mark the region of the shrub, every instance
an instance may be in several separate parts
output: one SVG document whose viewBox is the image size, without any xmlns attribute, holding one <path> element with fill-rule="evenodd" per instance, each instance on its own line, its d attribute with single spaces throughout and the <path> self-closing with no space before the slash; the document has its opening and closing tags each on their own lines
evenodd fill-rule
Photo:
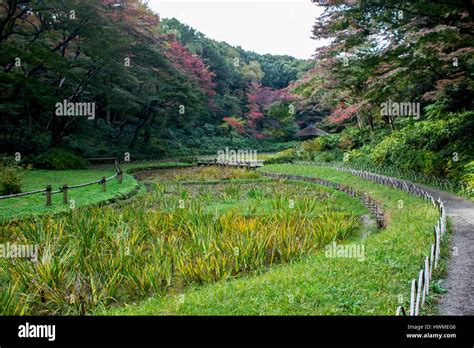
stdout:
<svg viewBox="0 0 474 348">
<path fill-rule="evenodd" d="M 394 135 L 392 136 L 387 136 L 384 140 L 374 147 L 370 155 L 371 159 L 373 163 L 379 166 L 383 166 L 388 164 L 392 155 L 399 153 L 399 149 L 401 144 L 401 140 Z"/>
<path fill-rule="evenodd" d="M 325 152 L 321 154 L 320 159 L 324 162 L 328 162 L 335 161 L 336 159 L 336 154 L 332 152 Z"/>
<path fill-rule="evenodd" d="M 462 178 L 463 181 L 468 184 L 468 185 L 472 190 L 474 187 L 474 161 L 470 161 L 465 167 L 465 173 L 466 173 Z"/>
<path fill-rule="evenodd" d="M 372 148 L 368 145 L 364 145 L 364 146 L 358 149 L 354 149 L 346 152 L 343 154 L 348 154 L 347 160 L 350 162 L 360 164 L 371 164 L 371 162 L 368 156 L 369 152 Z"/>
<path fill-rule="evenodd" d="M 306 160 L 316 160 L 321 152 L 335 150 L 339 141 L 339 135 L 329 135 L 327 136 L 319 137 L 315 139 L 305 141 L 301 143 L 301 159 Z"/>
<path fill-rule="evenodd" d="M 34 163 L 36 167 L 46 169 L 66 170 L 67 169 L 85 169 L 87 166 L 87 162 L 80 157 L 62 149 L 52 149 L 46 153 L 37 157 Z"/>
<path fill-rule="evenodd" d="M 9 164 L 5 165 L 1 164 L 1 188 L 0 186 L 1 194 L 4 195 L 13 194 L 21 192 L 21 188 L 23 177 L 23 168 L 17 165 L 13 164 Z"/>
<path fill-rule="evenodd" d="M 295 157 L 291 155 L 283 155 L 281 156 L 275 157 L 265 160 L 265 164 L 274 164 L 287 163 L 291 163 L 294 159 L 295 161 Z"/>
<path fill-rule="evenodd" d="M 265 164 L 270 164 L 287 163 L 291 162 L 297 158 L 297 156 L 293 148 L 292 148 L 281 151 L 275 155 L 272 156 L 265 159 Z"/>
<path fill-rule="evenodd" d="M 347 132 L 345 132 L 341 134 L 338 145 L 341 150 L 350 150 L 354 148 L 356 144 L 354 140 L 351 135 Z"/>
<path fill-rule="evenodd" d="M 463 175 L 465 165 L 472 159 L 473 145 L 470 135 L 474 128 L 473 115 L 472 111 L 460 114 L 449 114 L 445 120 L 422 121 L 409 125 L 387 136 L 370 151 L 369 157 L 373 163 L 379 166 L 395 166 L 403 170 L 411 170 L 434 176 L 445 176 L 451 178 L 458 179 Z"/>
<path fill-rule="evenodd" d="M 320 137 L 316 139 L 306 141 L 301 144 L 301 149 L 302 153 L 301 155 L 302 159 L 307 160 L 313 160 L 316 154 L 321 152 L 322 148 L 321 147 Z"/>
<path fill-rule="evenodd" d="M 338 147 L 339 139 L 339 135 L 337 134 L 332 134 L 324 136 L 315 139 L 320 142 L 321 146 L 321 150 L 325 151 L 332 150 L 336 149 Z"/>
<path fill-rule="evenodd" d="M 344 129 L 339 136 L 338 146 L 341 150 L 346 151 L 361 147 L 362 145 L 371 141 L 371 137 L 372 135 L 368 129 L 364 128 L 360 129 L 361 128 L 352 127 Z"/>
</svg>

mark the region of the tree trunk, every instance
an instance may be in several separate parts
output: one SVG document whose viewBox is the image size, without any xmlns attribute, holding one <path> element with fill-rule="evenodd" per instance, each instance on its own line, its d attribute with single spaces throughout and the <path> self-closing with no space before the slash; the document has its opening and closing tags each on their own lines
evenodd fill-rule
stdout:
<svg viewBox="0 0 474 348">
<path fill-rule="evenodd" d="M 106 124 L 109 125 L 111 124 L 111 120 L 110 103 L 110 91 L 111 81 L 109 81 L 107 82 L 106 95 L 106 114 L 105 121 L 106 119 Z"/>
</svg>

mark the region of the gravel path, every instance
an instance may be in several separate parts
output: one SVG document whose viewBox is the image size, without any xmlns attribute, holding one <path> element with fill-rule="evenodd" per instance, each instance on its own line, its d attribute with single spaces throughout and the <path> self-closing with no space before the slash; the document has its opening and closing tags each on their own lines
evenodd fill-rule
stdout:
<svg viewBox="0 0 474 348">
<path fill-rule="evenodd" d="M 429 193 L 436 201 L 439 197 L 443 202 L 447 216 L 452 220 L 452 229 L 450 257 L 447 267 L 447 276 L 442 282 L 442 286 L 448 291 L 440 297 L 439 310 L 439 315 L 474 315 L 474 202 L 466 200 L 462 198 L 449 193 L 418 184 L 406 181 Z"/>
<path fill-rule="evenodd" d="M 447 215 L 451 218 L 453 231 L 451 245 L 451 257 L 448 262 L 447 273 L 447 277 L 443 280 L 442 285 L 448 291 L 440 298 L 439 311 L 439 315 L 474 315 L 474 203 L 448 193 L 417 184 L 415 184 L 426 191 L 436 199 L 439 198 L 443 201 Z"/>
</svg>

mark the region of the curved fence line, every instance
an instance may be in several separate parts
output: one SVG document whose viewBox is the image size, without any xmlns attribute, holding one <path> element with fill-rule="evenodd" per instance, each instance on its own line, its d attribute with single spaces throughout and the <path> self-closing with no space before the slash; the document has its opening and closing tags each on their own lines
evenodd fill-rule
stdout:
<svg viewBox="0 0 474 348">
<path fill-rule="evenodd" d="M 410 307 L 409 316 L 415 316 L 419 315 L 421 305 L 424 304 L 426 296 L 429 294 L 429 284 L 432 278 L 433 270 L 437 268 L 440 259 L 441 239 L 442 235 L 446 232 L 447 228 L 446 221 L 446 213 L 443 202 L 439 198 L 436 200 L 427 192 L 412 183 L 408 183 L 402 180 L 393 178 L 386 176 L 340 166 L 332 165 L 325 165 L 318 162 L 307 162 L 299 161 L 294 164 L 302 164 L 318 166 L 324 166 L 336 169 L 336 170 L 346 172 L 374 182 L 395 188 L 404 190 L 409 194 L 417 196 L 431 202 L 438 210 L 439 214 L 439 218 L 434 228 L 434 241 L 431 245 L 429 256 L 425 258 L 424 263 L 418 274 L 418 279 L 413 279 L 411 285 Z M 396 315 L 406 315 L 406 311 L 402 304 L 396 310 Z"/>
<path fill-rule="evenodd" d="M 37 190 L 28 192 L 13 194 L 8 195 L 0 196 L 0 200 L 2 199 L 6 199 L 19 197 L 31 195 L 43 192 L 46 192 L 46 189 L 39 189 L 41 190 Z"/>
<path fill-rule="evenodd" d="M 199 159 L 197 163 L 197 166 L 209 166 L 213 165 L 222 166 L 227 166 L 234 167 L 251 169 L 255 170 L 255 169 L 263 166 L 263 160 L 252 160 L 236 161 L 238 160 L 231 161 L 227 160 L 209 159 Z"/>
<path fill-rule="evenodd" d="M 474 189 L 468 182 L 462 181 L 454 181 L 447 179 L 415 172 L 412 170 L 401 170 L 400 168 L 388 166 L 378 167 L 374 165 L 364 164 L 359 164 L 351 162 L 333 162 L 311 161 L 296 161 L 293 163 L 316 163 L 326 167 L 341 167 L 379 174 L 382 175 L 387 175 L 391 177 L 396 177 L 402 180 L 408 180 L 422 184 L 426 184 L 440 189 L 446 191 L 463 195 L 464 196 L 471 197 L 474 193 Z"/>
<path fill-rule="evenodd" d="M 34 191 L 20 193 L 2 196 L 0 196 L 0 200 L 5 199 L 16 198 L 36 194 L 41 193 L 46 196 L 46 205 L 48 206 L 52 205 L 52 195 L 54 194 L 63 193 L 63 203 L 66 204 L 68 203 L 68 192 L 69 190 L 88 186 L 98 184 L 102 184 L 102 191 L 106 193 L 106 183 L 112 179 L 117 178 L 119 184 L 122 184 L 123 176 L 123 172 L 119 165 L 118 161 L 115 161 L 115 174 L 109 177 L 110 178 L 103 177 L 100 179 L 92 182 L 74 185 L 68 186 L 70 185 L 65 184 L 56 191 L 52 191 L 52 185 L 48 185 L 45 189 L 34 190 Z"/>
<path fill-rule="evenodd" d="M 310 182 L 329 187 L 347 194 L 353 197 L 357 197 L 376 217 L 377 228 L 385 227 L 385 223 L 384 214 L 383 210 L 379 207 L 374 199 L 368 194 L 364 192 L 359 191 L 351 187 L 343 185 L 322 179 L 313 177 L 300 176 L 266 172 L 261 171 L 261 175 L 277 179 L 283 179 L 298 180 Z"/>
<path fill-rule="evenodd" d="M 178 158 L 163 159 L 157 160 L 158 159 L 142 160 L 132 160 L 128 161 L 122 160 L 118 162 L 121 166 L 134 165 L 149 165 L 167 163 L 174 162 L 178 163 L 179 162 L 194 163 L 198 161 L 198 159 L 194 157 L 190 157 L 188 158 L 183 158 L 185 159 L 181 160 Z"/>
</svg>

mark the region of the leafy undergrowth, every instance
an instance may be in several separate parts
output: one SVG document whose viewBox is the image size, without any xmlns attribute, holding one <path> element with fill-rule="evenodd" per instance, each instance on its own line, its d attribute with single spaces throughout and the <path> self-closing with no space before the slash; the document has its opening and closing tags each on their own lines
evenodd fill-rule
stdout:
<svg viewBox="0 0 474 348">
<path fill-rule="evenodd" d="M 34 244 L 39 246 L 38 262 L 21 259 L 0 259 L 0 306 L 3 314 L 90 314 L 101 308 L 181 291 L 190 285 L 227 281 L 250 273 L 267 269 L 275 264 L 286 263 L 313 254 L 326 245 L 335 241 L 339 242 L 355 234 L 360 228 L 360 214 L 365 210 L 355 199 L 355 208 L 347 198 L 329 189 L 306 185 L 273 183 L 263 186 L 253 182 L 249 185 L 229 183 L 224 187 L 210 185 L 205 188 L 157 185 L 152 193 L 141 195 L 125 206 L 82 209 L 58 216 L 52 216 L 0 225 L 0 243 Z M 232 203 L 225 209 L 213 209 L 218 202 Z M 256 208 L 244 210 L 241 201 Z M 294 206 L 289 206 L 290 199 L 294 201 Z"/>
<path fill-rule="evenodd" d="M 388 221 L 388 227 L 378 233 L 371 234 L 365 239 L 357 242 L 364 246 L 364 260 L 353 258 L 334 258 L 326 256 L 325 250 L 321 250 L 310 256 L 287 264 L 273 267 L 264 273 L 257 272 L 236 280 L 201 286 L 196 286 L 174 293 L 155 297 L 143 302 L 96 313 L 110 315 L 296 315 L 394 315 L 400 300 L 406 308 L 409 303 L 410 282 L 417 274 L 432 242 L 432 230 L 437 218 L 437 212 L 431 205 L 420 199 L 412 197 L 402 191 L 391 189 L 333 169 L 299 165 L 268 165 L 261 170 L 300 175 L 315 176 L 354 187 L 368 193 L 383 204 Z M 435 312 L 437 285 L 433 281 L 430 295 L 421 313 L 428 314 Z M 444 272 L 445 262 L 443 261 L 434 274 L 434 280 Z M 447 240 L 442 240 L 445 247 Z"/>
</svg>

